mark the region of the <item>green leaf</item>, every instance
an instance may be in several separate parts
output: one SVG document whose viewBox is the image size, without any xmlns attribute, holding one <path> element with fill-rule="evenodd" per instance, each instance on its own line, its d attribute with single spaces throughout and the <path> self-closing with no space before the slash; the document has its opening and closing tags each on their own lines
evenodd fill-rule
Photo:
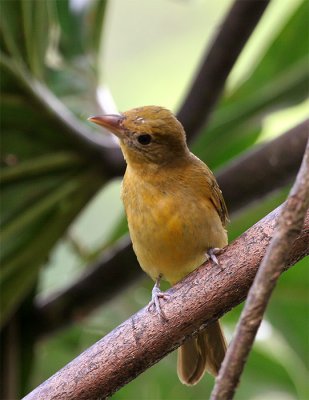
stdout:
<svg viewBox="0 0 309 400">
<path fill-rule="evenodd" d="M 249 147 L 254 144 L 261 130 L 263 117 L 274 110 L 296 104 L 307 98 L 308 94 L 307 86 L 309 74 L 308 75 L 307 46 L 306 40 L 299 40 L 303 35 L 304 30 L 307 25 L 306 0 L 298 8 L 270 45 L 260 62 L 252 73 L 249 79 L 231 93 L 227 93 L 216 110 L 206 131 L 194 143 L 193 150 L 199 157 L 207 161 L 211 168 L 217 168 Z M 221 148 L 224 141 L 224 147 L 230 150 L 227 151 Z"/>
<path fill-rule="evenodd" d="M 95 60 L 95 65 L 94 63 L 95 68 L 98 66 L 97 59 L 99 57 L 101 48 L 104 22 L 104 18 L 107 4 L 107 0 L 95 0 L 92 5 L 89 15 L 87 27 L 88 32 L 87 37 L 86 43 L 86 47 L 92 54 Z"/>
<path fill-rule="evenodd" d="M 53 154 L 49 154 L 19 163 L 10 167 L 4 168 L 0 173 L 0 181 L 2 184 L 8 182 L 19 181 L 23 179 L 27 179 L 34 176 L 41 175 L 41 176 L 51 172 L 56 172 L 76 166 L 80 167 L 80 166 L 84 164 L 84 160 L 76 153 L 64 152 L 58 152 Z"/>
<path fill-rule="evenodd" d="M 50 19 L 48 15 L 47 2 L 49 0 L 41 0 L 38 2 L 31 0 L 21 2 L 23 27 L 24 33 L 24 38 L 27 54 L 28 66 L 33 75 L 42 80 L 44 76 L 44 71 L 45 57 L 50 31 Z"/>
<path fill-rule="evenodd" d="M 101 179 L 95 171 L 91 170 L 78 176 L 68 179 L 50 193 L 49 192 L 18 214 L 1 231 L 3 249 L 5 257 L 1 267 L 0 287 L 2 306 L 1 326 L 32 287 L 37 277 L 40 267 L 45 260 L 50 249 L 64 232 L 80 210 L 89 200 L 98 189 L 101 184 Z"/>
<path fill-rule="evenodd" d="M 21 5 L 22 2 L 19 0 L 5 0 L 1 2 L 1 8 L 0 19 L 2 36 L 1 45 L 1 50 L 15 58 L 19 62 L 23 63 L 26 58 L 26 52 L 25 43 L 23 35 L 24 31 L 20 28 L 23 26 L 22 20 Z"/>
</svg>

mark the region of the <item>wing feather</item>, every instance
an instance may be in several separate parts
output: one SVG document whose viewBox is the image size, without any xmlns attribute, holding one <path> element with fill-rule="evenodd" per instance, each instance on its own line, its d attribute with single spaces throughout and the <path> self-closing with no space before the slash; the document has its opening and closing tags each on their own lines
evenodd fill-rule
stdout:
<svg viewBox="0 0 309 400">
<path fill-rule="evenodd" d="M 228 211 L 221 191 L 217 182 L 214 175 L 207 165 L 198 158 L 192 154 L 194 161 L 193 166 L 194 164 L 194 172 L 192 171 L 195 175 L 198 180 L 196 183 L 200 185 L 201 181 L 205 184 L 200 186 L 205 187 L 204 188 L 203 192 L 207 196 L 214 206 L 221 220 L 223 226 L 225 227 L 229 221 Z M 203 176 L 201 179 L 201 172 Z"/>
</svg>

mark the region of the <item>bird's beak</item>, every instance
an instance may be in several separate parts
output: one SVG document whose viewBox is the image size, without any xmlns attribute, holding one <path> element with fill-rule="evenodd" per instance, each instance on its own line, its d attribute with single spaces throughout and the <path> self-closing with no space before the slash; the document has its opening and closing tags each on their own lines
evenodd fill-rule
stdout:
<svg viewBox="0 0 309 400">
<path fill-rule="evenodd" d="M 109 115 L 93 116 L 88 118 L 88 120 L 97 124 L 105 128 L 113 133 L 119 138 L 121 139 L 123 135 L 124 131 L 123 127 L 122 126 L 122 122 L 124 118 L 124 116 L 115 114 L 111 114 Z"/>
</svg>

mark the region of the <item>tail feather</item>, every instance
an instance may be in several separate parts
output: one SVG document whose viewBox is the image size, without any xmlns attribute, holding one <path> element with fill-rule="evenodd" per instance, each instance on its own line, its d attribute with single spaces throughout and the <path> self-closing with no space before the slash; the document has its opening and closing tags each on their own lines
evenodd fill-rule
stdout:
<svg viewBox="0 0 309 400">
<path fill-rule="evenodd" d="M 178 357 L 177 370 L 180 381 L 184 384 L 190 385 L 194 385 L 200 380 L 204 373 L 206 364 L 206 353 L 204 347 L 204 341 L 202 336 L 198 335 L 197 337 L 189 340 L 182 345 L 178 350 Z"/>
<path fill-rule="evenodd" d="M 206 351 L 207 352 L 206 369 L 211 375 L 215 376 L 218 374 L 220 367 L 225 355 L 227 346 L 225 338 L 221 327 L 219 321 L 214 322 L 216 323 L 210 325 L 206 330 L 204 335 Z"/>
<path fill-rule="evenodd" d="M 194 385 L 198 383 L 203 376 L 206 370 L 212 375 L 216 376 L 219 370 L 226 351 L 226 343 L 219 321 L 216 321 L 195 337 L 184 343 L 178 350 L 178 361 L 177 368 L 178 376 L 181 382 L 187 385 Z"/>
</svg>

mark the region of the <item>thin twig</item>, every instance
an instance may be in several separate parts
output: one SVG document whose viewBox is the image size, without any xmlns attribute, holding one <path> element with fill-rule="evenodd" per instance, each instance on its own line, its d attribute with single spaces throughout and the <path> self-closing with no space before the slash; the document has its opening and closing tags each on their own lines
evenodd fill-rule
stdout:
<svg viewBox="0 0 309 400">
<path fill-rule="evenodd" d="M 155 313 L 149 311 L 147 306 L 134 315 L 103 338 L 26 396 L 24 400 L 53 399 L 75 400 L 106 398 L 183 343 L 185 339 L 219 317 L 244 300 L 256 273 L 259 265 L 275 229 L 282 205 L 256 224 L 227 247 L 223 253 L 218 256 L 220 266 L 215 266 L 208 262 L 188 276 L 168 291 L 171 296 L 165 303 L 163 309 L 168 321 L 163 320 Z M 304 228 L 294 243 L 290 243 L 290 251 L 285 265 L 286 269 L 309 253 L 309 214 L 308 212 Z"/>
<path fill-rule="evenodd" d="M 190 141 L 206 123 L 223 89 L 226 80 L 239 55 L 264 12 L 270 0 L 252 0 L 248 1 L 236 0 L 222 23 L 221 28 L 215 38 L 211 47 L 206 49 L 206 54 L 194 81 L 177 115 L 184 127 Z"/>
<path fill-rule="evenodd" d="M 86 267 L 86 272 L 68 287 L 57 293 L 51 295 L 42 301 L 37 302 L 35 308 L 37 317 L 36 330 L 36 336 L 48 335 L 84 316 L 96 306 L 111 298 L 134 281 L 144 273 L 138 266 L 131 245 L 128 240 L 116 245 L 114 249 L 105 254 L 91 266 Z M 238 210 L 242 205 L 246 205 L 252 200 L 259 198 L 269 191 L 277 189 L 294 177 L 299 168 L 306 144 L 308 133 L 308 120 L 272 141 L 251 152 L 249 156 L 242 157 L 234 162 L 217 175 L 218 181 L 224 195 L 230 213 Z M 247 176 L 255 176 L 251 183 Z"/>
<path fill-rule="evenodd" d="M 232 342 L 229 347 L 218 376 L 216 382 L 211 398 L 213 400 L 231 400 L 233 397 L 247 358 L 253 344 L 255 336 L 259 327 L 273 290 L 279 277 L 286 267 L 287 260 L 290 254 L 291 245 L 299 234 L 303 226 L 305 217 L 309 206 L 309 141 L 308 141 L 303 161 L 296 180 L 286 201 L 281 210 L 278 220 L 278 225 L 276 228 L 272 239 L 260 266 L 250 291 Z"/>
</svg>

